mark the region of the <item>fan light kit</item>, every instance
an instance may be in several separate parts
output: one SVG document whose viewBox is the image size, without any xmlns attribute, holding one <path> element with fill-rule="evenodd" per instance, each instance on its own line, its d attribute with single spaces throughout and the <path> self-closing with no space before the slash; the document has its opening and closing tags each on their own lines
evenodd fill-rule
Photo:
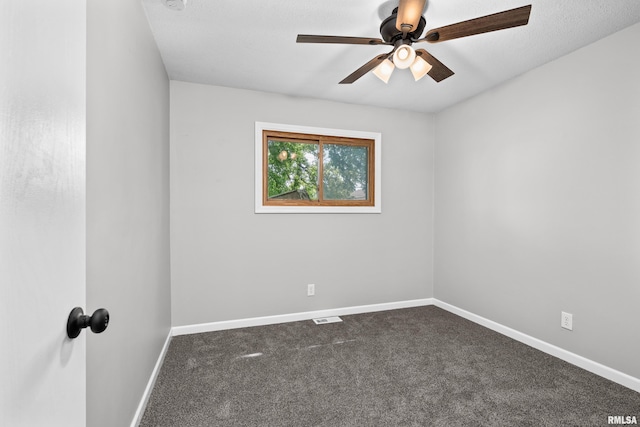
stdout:
<svg viewBox="0 0 640 427">
<path fill-rule="evenodd" d="M 384 59 L 373 71 L 374 75 L 387 84 L 391 75 L 395 68 L 403 69 L 410 68 L 416 82 L 417 81 L 424 77 L 432 69 L 432 65 L 416 54 L 415 50 L 410 45 L 404 45 L 397 49 L 396 49 L 393 55 L 393 62 L 388 59 Z"/>
<path fill-rule="evenodd" d="M 415 81 L 419 80 L 430 72 L 433 66 L 420 57 L 416 57 L 415 61 L 414 61 L 410 67 L 411 72 L 414 77 Z"/>
<path fill-rule="evenodd" d="M 407 45 L 403 45 L 396 49 L 393 55 L 393 61 L 396 67 L 400 69 L 405 69 L 412 65 L 416 57 L 415 52 L 411 46 Z"/>
<path fill-rule="evenodd" d="M 411 44 L 423 42 L 435 43 L 458 38 L 526 25 L 528 24 L 531 9 L 531 5 L 521 7 L 469 20 L 430 30 L 420 39 L 427 22 L 422 15 L 427 0 L 399 0 L 399 4 L 390 17 L 386 18 L 380 25 L 380 32 L 382 39 L 378 38 L 314 35 L 298 35 L 296 42 L 303 43 L 362 44 L 367 45 L 394 45 L 393 51 L 375 57 L 340 82 L 340 84 L 351 84 L 370 71 L 384 82 L 388 82 L 395 68 L 404 69 L 409 68 L 416 81 L 428 74 L 437 83 L 455 74 L 451 70 L 424 49 L 414 49 Z M 167 2 L 180 0 L 163 0 Z"/>
<path fill-rule="evenodd" d="M 393 63 L 388 59 L 384 59 L 381 64 L 376 67 L 373 71 L 374 75 L 375 75 L 381 80 L 385 83 L 388 83 L 390 77 L 395 67 Z"/>
</svg>

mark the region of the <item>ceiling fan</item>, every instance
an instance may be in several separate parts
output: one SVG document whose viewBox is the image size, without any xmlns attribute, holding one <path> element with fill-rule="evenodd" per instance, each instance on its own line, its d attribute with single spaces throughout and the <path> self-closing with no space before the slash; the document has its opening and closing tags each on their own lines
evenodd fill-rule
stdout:
<svg viewBox="0 0 640 427">
<path fill-rule="evenodd" d="M 381 45 L 390 45 L 394 48 L 389 52 L 375 57 L 341 81 L 340 84 L 351 84 L 373 69 L 375 75 L 387 83 L 394 68 L 410 69 L 416 81 L 428 74 L 432 78 L 438 83 L 455 73 L 423 49 L 413 49 L 412 44 L 423 42 L 435 43 L 458 38 L 525 25 L 528 23 L 531 9 L 531 5 L 521 7 L 429 30 L 421 39 L 420 37 L 426 25 L 426 19 L 421 15 L 427 0 L 399 0 L 399 6 L 393 10 L 392 14 L 381 23 L 380 28 L 381 39 L 375 38 L 320 35 L 297 35 L 297 43 L 319 43 Z"/>
</svg>

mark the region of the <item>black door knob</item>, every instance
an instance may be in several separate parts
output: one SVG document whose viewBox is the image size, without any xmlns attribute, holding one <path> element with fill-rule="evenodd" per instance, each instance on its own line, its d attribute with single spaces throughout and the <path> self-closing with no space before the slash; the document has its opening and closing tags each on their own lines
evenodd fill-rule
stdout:
<svg viewBox="0 0 640 427">
<path fill-rule="evenodd" d="M 67 336 L 72 339 L 77 337 L 83 328 L 89 327 L 95 333 L 101 333 L 107 328 L 109 321 L 109 312 L 103 308 L 97 310 L 90 316 L 84 314 L 82 308 L 76 307 L 71 312 L 68 319 L 67 328 Z"/>
</svg>

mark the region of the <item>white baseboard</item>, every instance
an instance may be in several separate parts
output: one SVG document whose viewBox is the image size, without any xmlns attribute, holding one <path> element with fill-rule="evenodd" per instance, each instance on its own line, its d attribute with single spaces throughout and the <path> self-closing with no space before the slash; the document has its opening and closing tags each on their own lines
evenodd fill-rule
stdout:
<svg viewBox="0 0 640 427">
<path fill-rule="evenodd" d="M 425 299 L 420 299 L 386 303 L 329 309 L 315 311 L 294 313 L 261 317 L 207 323 L 173 327 L 172 332 L 173 336 L 232 329 L 247 327 L 268 325 L 314 319 L 315 318 L 357 314 L 413 307 L 431 305 L 435 304 L 433 298 L 427 298 Z"/>
<path fill-rule="evenodd" d="M 467 311 L 447 303 L 434 299 L 434 305 L 459 316 L 523 343 L 588 371 L 617 383 L 629 388 L 640 393 L 640 379 L 631 376 L 571 352 L 533 337 L 490 320 Z"/>
<path fill-rule="evenodd" d="M 141 421 L 152 391 L 166 355 L 172 336 L 171 330 L 170 330 L 150 377 L 139 404 L 131 424 L 131 427 L 137 427 Z"/>
</svg>

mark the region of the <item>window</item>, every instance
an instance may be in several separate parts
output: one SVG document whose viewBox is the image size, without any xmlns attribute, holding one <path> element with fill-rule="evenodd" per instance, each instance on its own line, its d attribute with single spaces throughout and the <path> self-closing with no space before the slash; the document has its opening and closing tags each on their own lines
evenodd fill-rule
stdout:
<svg viewBox="0 0 640 427">
<path fill-rule="evenodd" d="M 380 213 L 380 140 L 380 133 L 314 128 L 256 122 L 256 213 L 279 212 L 325 212 Z"/>
<path fill-rule="evenodd" d="M 298 134 L 263 130 L 263 205 L 282 206 L 286 205 L 309 206 L 313 205 L 324 206 L 372 206 L 374 202 L 373 182 L 374 170 L 368 159 L 373 156 L 374 141 L 369 139 L 350 139 L 319 135 Z"/>
</svg>

